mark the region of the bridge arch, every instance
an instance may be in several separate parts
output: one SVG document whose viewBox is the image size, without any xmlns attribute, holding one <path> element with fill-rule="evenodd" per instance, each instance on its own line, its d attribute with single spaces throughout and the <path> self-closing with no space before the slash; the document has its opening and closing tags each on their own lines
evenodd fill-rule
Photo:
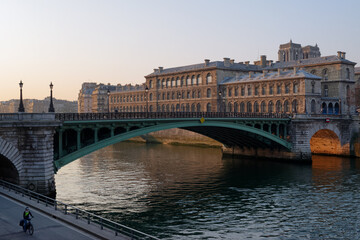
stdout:
<svg viewBox="0 0 360 240">
<path fill-rule="evenodd" d="M 21 154 L 16 147 L 15 147 L 10 143 L 0 137 L 0 178 L 13 183 L 19 184 L 20 178 L 24 175 L 24 171 L 22 159 L 22 155 Z"/>
<path fill-rule="evenodd" d="M 280 148 L 281 147 L 290 151 L 292 145 L 284 139 L 278 137 L 269 131 L 262 130 L 251 125 L 249 126 L 232 122 L 214 121 L 206 121 L 202 123 L 198 120 L 193 120 L 191 121 L 184 121 L 163 123 L 136 129 L 131 127 L 130 131 L 124 132 L 120 134 L 115 134 L 108 138 L 90 145 L 86 146 L 59 159 L 54 161 L 55 168 L 58 169 L 67 164 L 77 159 L 90 153 L 113 144 L 135 137 L 143 135 L 148 133 L 175 128 L 181 128 L 202 134 L 203 134 L 202 129 L 212 129 L 206 136 L 208 136 L 228 146 L 237 142 L 241 141 L 245 142 L 250 139 L 255 139 L 258 143 L 263 141 L 267 144 L 272 144 Z M 236 136 L 226 137 L 235 131 L 237 131 L 244 134 Z M 218 129 L 227 129 L 228 133 L 220 134 L 223 132 Z"/>
<path fill-rule="evenodd" d="M 342 155 L 342 148 L 339 137 L 338 136 L 334 131 L 327 129 L 322 129 L 313 134 L 310 140 L 310 143 L 311 153 L 316 154 L 338 155 Z"/>
</svg>

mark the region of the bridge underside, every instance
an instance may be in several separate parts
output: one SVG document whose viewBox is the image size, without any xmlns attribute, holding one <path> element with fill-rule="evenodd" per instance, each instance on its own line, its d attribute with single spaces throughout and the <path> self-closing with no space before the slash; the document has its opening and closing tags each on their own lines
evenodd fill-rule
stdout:
<svg viewBox="0 0 360 240">
<path fill-rule="evenodd" d="M 260 148 L 276 148 L 284 150 L 288 149 L 282 145 L 268 139 L 268 138 L 249 132 L 231 128 L 217 127 L 185 127 L 181 129 L 183 129 L 198 133 L 211 138 L 223 144 L 227 147 L 233 147 L 235 146 L 240 147 L 255 148 L 253 147 Z"/>
<path fill-rule="evenodd" d="M 155 119 L 157 120 L 140 119 L 131 121 L 127 120 L 105 121 L 82 121 L 64 122 L 63 126 L 59 128 L 56 135 L 54 144 L 55 156 L 54 166 L 56 171 L 63 166 L 85 155 L 110 145 L 149 133 L 164 130 L 175 128 L 179 128 L 198 133 L 218 141 L 225 145 L 225 147 L 256 148 L 279 149 L 287 151 L 291 151 L 291 144 L 286 141 L 288 119 L 273 119 L 266 121 L 263 119 L 241 119 L 237 118 L 231 119 L 193 119 Z"/>
</svg>

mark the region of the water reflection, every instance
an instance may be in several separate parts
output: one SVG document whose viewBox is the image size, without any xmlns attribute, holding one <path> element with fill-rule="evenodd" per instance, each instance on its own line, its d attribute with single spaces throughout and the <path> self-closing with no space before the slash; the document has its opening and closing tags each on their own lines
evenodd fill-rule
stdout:
<svg viewBox="0 0 360 240">
<path fill-rule="evenodd" d="M 136 144 L 132 143 L 121 143 L 109 147 L 80 159 L 61 169 L 56 177 L 58 199 L 74 204 L 130 226 L 165 239 L 242 239 L 246 238 L 259 239 L 334 239 L 341 238 L 356 239 L 358 235 L 357 224 L 360 211 L 360 195 L 357 190 L 360 185 L 359 160 L 315 156 L 312 165 L 302 165 L 246 159 L 223 158 L 220 149 L 213 149 L 177 146 Z"/>
</svg>

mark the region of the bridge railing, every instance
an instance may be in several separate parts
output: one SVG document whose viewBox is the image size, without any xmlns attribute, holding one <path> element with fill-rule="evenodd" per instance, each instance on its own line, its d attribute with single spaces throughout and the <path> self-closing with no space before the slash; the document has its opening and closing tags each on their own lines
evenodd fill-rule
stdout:
<svg viewBox="0 0 360 240">
<path fill-rule="evenodd" d="M 55 116 L 56 119 L 62 121 L 70 121 L 93 120 L 105 120 L 128 119 L 156 119 L 179 118 L 236 118 L 289 118 L 290 115 L 282 113 L 250 113 L 228 112 L 116 112 L 118 113 L 113 112 L 109 113 L 57 113 Z"/>
<path fill-rule="evenodd" d="M 0 184 L 3 188 L 8 190 L 10 192 L 12 191 L 17 194 L 28 197 L 30 200 L 34 200 L 46 206 L 54 208 L 54 210 L 59 211 L 66 215 L 72 215 L 77 219 L 81 219 L 85 221 L 89 224 L 97 225 L 102 231 L 104 228 L 114 232 L 114 236 L 118 236 L 120 234 L 124 235 L 133 239 L 139 239 L 158 240 L 158 238 L 139 231 L 118 223 L 112 221 L 89 212 L 80 209 L 68 204 L 56 200 L 19 186 L 2 180 L 0 178 Z"/>
</svg>

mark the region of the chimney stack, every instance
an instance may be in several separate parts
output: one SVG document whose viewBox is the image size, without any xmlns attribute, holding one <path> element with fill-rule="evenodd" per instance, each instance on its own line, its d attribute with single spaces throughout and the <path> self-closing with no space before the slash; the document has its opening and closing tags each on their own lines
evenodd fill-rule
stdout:
<svg viewBox="0 0 360 240">
<path fill-rule="evenodd" d="M 231 59 L 230 62 L 231 65 L 233 65 L 235 61 L 234 59 Z"/>
<path fill-rule="evenodd" d="M 230 67 L 230 58 L 223 58 L 224 62 L 224 66 L 226 67 Z"/>
<path fill-rule="evenodd" d="M 337 51 L 337 57 L 340 58 L 341 58 L 341 54 L 342 55 L 341 51 Z"/>
<path fill-rule="evenodd" d="M 260 58 L 260 63 L 262 67 L 266 67 L 267 63 L 266 65 L 266 55 L 261 55 Z"/>
<path fill-rule="evenodd" d="M 159 67 L 159 72 L 160 74 L 163 70 L 163 67 Z"/>
<path fill-rule="evenodd" d="M 346 52 L 342 52 L 341 54 L 341 58 L 345 59 L 345 56 Z"/>
<path fill-rule="evenodd" d="M 210 59 L 209 61 L 209 59 L 205 59 L 204 61 L 205 63 L 205 67 L 208 66 L 209 66 Z"/>
<path fill-rule="evenodd" d="M 245 65 L 247 65 L 248 66 L 250 62 L 251 61 L 245 61 Z"/>
</svg>

